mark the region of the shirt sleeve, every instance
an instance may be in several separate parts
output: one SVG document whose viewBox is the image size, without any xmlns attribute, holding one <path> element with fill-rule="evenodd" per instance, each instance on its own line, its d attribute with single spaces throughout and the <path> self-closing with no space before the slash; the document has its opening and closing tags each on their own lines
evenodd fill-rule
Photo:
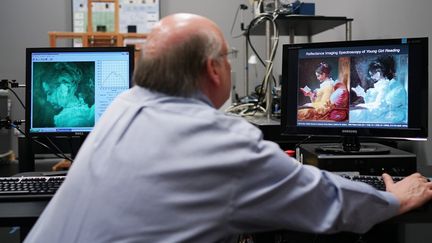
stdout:
<svg viewBox="0 0 432 243">
<path fill-rule="evenodd" d="M 243 170 L 243 177 L 237 179 L 237 187 L 231 202 L 232 208 L 230 222 L 235 231 L 257 231 L 277 229 L 287 229 L 305 232 L 326 233 L 345 231 L 360 233 L 368 231 L 373 225 L 396 215 L 399 207 L 399 202 L 391 193 L 379 191 L 364 183 L 350 181 L 332 173 L 320 170 L 315 167 L 301 164 L 294 159 L 288 156 L 274 143 L 261 140 L 257 142 L 255 148 L 251 150 L 246 157 L 248 162 Z"/>
</svg>

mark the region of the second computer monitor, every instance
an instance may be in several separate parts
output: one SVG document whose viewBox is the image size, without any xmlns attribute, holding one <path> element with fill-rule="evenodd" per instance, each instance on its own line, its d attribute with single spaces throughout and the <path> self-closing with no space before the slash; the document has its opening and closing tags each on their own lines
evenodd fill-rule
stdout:
<svg viewBox="0 0 432 243">
<path fill-rule="evenodd" d="M 102 114 L 117 95 L 131 87 L 131 79 L 133 70 L 134 52 L 133 48 L 127 47 L 104 47 L 100 48 L 27 48 L 26 53 L 26 131 L 30 136 L 45 135 L 84 135 L 90 132 Z"/>
<path fill-rule="evenodd" d="M 427 139 L 428 123 L 428 38 L 402 38 L 398 39 L 367 40 L 340 42 L 312 43 L 285 45 L 283 49 L 282 86 L 282 132 L 287 135 L 298 134 L 316 136 L 333 136 L 381 138 L 394 139 L 414 139 L 423 140 Z"/>
</svg>

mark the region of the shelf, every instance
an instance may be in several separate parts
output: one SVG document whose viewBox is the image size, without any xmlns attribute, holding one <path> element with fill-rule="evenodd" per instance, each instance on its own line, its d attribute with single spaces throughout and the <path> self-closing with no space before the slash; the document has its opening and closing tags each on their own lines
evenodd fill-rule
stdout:
<svg viewBox="0 0 432 243">
<path fill-rule="evenodd" d="M 124 40 L 129 39 L 146 39 L 148 34 L 144 33 L 127 33 L 105 32 L 80 33 L 74 32 L 48 32 L 50 45 L 52 47 L 56 47 L 57 43 L 57 39 L 81 39 L 84 47 L 93 46 L 94 41 L 106 41 L 111 42 L 110 45 L 113 46 L 124 46 Z"/>
<path fill-rule="evenodd" d="M 279 30 L 279 35 L 311 36 L 342 25 L 346 24 L 350 24 L 353 20 L 352 18 L 342 17 L 315 16 L 304 15 L 279 15 L 276 20 Z M 252 29 L 250 35 L 266 35 L 265 24 L 259 24 Z"/>
</svg>

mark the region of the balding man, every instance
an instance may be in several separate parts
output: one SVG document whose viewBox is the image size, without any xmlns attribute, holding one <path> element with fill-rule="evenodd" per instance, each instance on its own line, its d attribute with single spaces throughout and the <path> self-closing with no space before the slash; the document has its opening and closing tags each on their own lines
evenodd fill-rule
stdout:
<svg viewBox="0 0 432 243">
<path fill-rule="evenodd" d="M 310 166 L 302 165 L 286 155 L 276 144 L 263 140 L 259 130 L 242 119 L 230 117 L 217 110 L 230 95 L 230 65 L 227 58 L 228 46 L 219 28 L 211 21 L 203 17 L 190 14 L 175 14 L 162 19 L 150 34 L 143 55 L 134 75 L 135 87 L 120 95 L 105 113 L 83 145 L 64 183 L 47 207 L 26 239 L 26 243 L 109 242 L 218 242 L 227 241 L 239 233 L 283 228 L 311 232 L 334 232 L 341 231 L 364 232 L 376 223 L 421 205 L 432 197 L 431 185 L 417 173 L 395 184 L 388 175 L 385 176 L 388 192 L 378 191 L 365 184 L 351 182 L 329 173 Z"/>
</svg>

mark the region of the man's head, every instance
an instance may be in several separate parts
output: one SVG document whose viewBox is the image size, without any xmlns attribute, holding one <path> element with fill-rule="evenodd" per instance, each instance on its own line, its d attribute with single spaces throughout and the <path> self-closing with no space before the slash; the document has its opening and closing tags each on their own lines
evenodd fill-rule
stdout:
<svg viewBox="0 0 432 243">
<path fill-rule="evenodd" d="M 216 108 L 219 108 L 226 100 L 229 96 L 231 83 L 230 76 L 230 65 L 227 59 L 226 54 L 228 50 L 227 45 L 222 33 L 215 23 L 206 18 L 197 15 L 189 14 L 175 14 L 164 18 L 157 24 L 150 34 L 143 49 L 143 54 L 134 73 L 134 82 L 138 85 L 154 91 L 160 92 L 175 96 L 189 97 L 200 91 L 207 96 Z"/>
</svg>

